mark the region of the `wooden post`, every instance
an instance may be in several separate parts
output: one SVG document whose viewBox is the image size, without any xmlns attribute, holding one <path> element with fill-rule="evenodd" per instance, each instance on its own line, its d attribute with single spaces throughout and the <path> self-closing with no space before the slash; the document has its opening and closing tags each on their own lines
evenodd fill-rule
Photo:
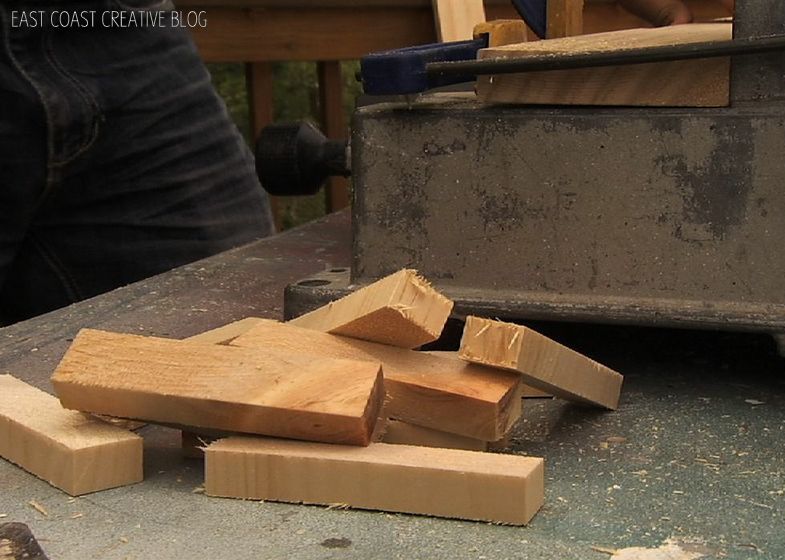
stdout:
<svg viewBox="0 0 785 560">
<path fill-rule="evenodd" d="M 272 123 L 274 118 L 273 81 L 273 67 L 271 62 L 246 63 L 246 83 L 248 94 L 250 121 L 251 140 L 253 144 L 264 127 Z M 276 231 L 281 231 L 284 205 L 279 197 L 269 196 L 270 203 L 275 225 Z"/>
<path fill-rule="evenodd" d="M 584 0 L 548 0 L 547 5 L 547 28 L 546 35 L 548 39 L 562 37 L 581 35 L 583 32 L 583 10 Z"/>
<path fill-rule="evenodd" d="M 324 133 L 329 139 L 345 139 L 347 132 L 346 116 L 343 105 L 343 84 L 340 61 L 322 61 L 317 64 L 319 86 L 321 119 Z M 334 212 L 349 205 L 349 181 L 342 177 L 331 177 L 326 188 L 326 206 L 328 212 Z"/>
</svg>

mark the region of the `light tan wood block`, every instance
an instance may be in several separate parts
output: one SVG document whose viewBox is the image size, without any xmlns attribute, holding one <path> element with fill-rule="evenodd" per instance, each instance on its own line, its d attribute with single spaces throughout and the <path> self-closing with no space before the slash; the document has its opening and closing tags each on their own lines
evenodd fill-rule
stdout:
<svg viewBox="0 0 785 560">
<path fill-rule="evenodd" d="M 310 356 L 300 353 L 204 344 L 83 329 L 77 336 L 53 375 L 52 382 L 64 407 L 90 412 L 163 423 L 308 440 L 367 445 L 382 403 L 384 392 L 379 362 L 339 360 Z"/>
<path fill-rule="evenodd" d="M 481 440 L 424 427 L 393 419 L 389 419 L 386 423 L 385 431 L 381 439 L 384 443 L 467 450 L 478 451 L 487 451 L 489 446 L 488 442 Z"/>
<path fill-rule="evenodd" d="M 140 482 L 143 477 L 143 442 L 141 437 L 126 430 L 112 426 L 91 416 L 64 409 L 56 398 L 9 375 L 0 375 L 0 456 L 71 495 L 79 495 Z"/>
<path fill-rule="evenodd" d="M 208 344 L 226 344 L 235 338 L 246 332 L 257 323 L 263 319 L 253 317 L 249 317 L 189 337 L 186 340 L 193 342 Z"/>
<path fill-rule="evenodd" d="M 292 325 L 368 341 L 406 348 L 415 348 L 438 339 L 453 307 L 453 302 L 440 294 L 413 270 L 405 269 L 379 280 L 327 305 L 289 321 Z"/>
<path fill-rule="evenodd" d="M 213 496 L 315 504 L 342 504 L 356 508 L 411 513 L 521 525 L 528 523 L 543 503 L 544 485 L 542 458 L 537 458 L 446 449 L 376 443 L 362 448 L 259 438 L 228 438 L 211 444 L 205 452 L 206 494 Z"/>
<path fill-rule="evenodd" d="M 521 410 L 519 376 L 485 367 L 469 365 L 462 361 L 429 355 L 425 353 L 342 337 L 267 320 L 260 323 L 233 341 L 233 345 L 280 352 L 309 352 L 324 358 L 367 360 L 383 363 L 386 394 L 385 414 L 410 423 L 483 440 L 496 440 L 502 437 L 520 416 Z"/>
<path fill-rule="evenodd" d="M 519 373 L 524 383 L 565 399 L 610 409 L 617 409 L 623 379 L 622 375 L 599 363 L 544 336 L 529 328 L 514 324 L 469 316 L 466 322 L 459 353 L 461 358 L 470 362 L 501 368 Z"/>
<path fill-rule="evenodd" d="M 478 79 L 478 97 L 489 103 L 630 106 L 716 107 L 729 105 L 730 62 L 727 57 L 666 62 L 483 76 Z M 731 38 L 732 31 L 730 23 L 708 23 L 673 26 L 661 28 L 626 30 L 509 45 L 480 50 L 479 59 L 504 58 L 524 58 L 530 55 L 617 52 L 637 48 L 726 40 Z"/>
<path fill-rule="evenodd" d="M 440 42 L 447 42 L 460 41 L 472 39 L 474 27 L 479 24 L 485 22 L 485 12 L 483 0 L 432 0 L 437 37 Z"/>
</svg>

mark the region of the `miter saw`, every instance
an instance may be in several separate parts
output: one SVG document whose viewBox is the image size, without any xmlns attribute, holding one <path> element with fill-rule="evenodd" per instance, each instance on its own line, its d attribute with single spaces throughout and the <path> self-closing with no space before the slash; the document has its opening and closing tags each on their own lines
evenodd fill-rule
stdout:
<svg viewBox="0 0 785 560">
<path fill-rule="evenodd" d="M 400 268 L 415 268 L 456 301 L 456 312 L 514 319 L 535 319 L 760 331 L 785 334 L 785 156 L 785 56 L 782 52 L 785 15 L 777 2 L 760 0 L 737 3 L 732 42 L 678 49 L 639 49 L 623 60 L 585 58 L 514 61 L 509 71 L 522 72 L 548 63 L 560 68 L 712 56 L 731 56 L 730 106 L 714 108 L 539 106 L 490 106 L 479 103 L 472 95 L 423 95 L 414 101 L 380 103 L 359 108 L 353 116 L 350 145 L 327 142 L 317 131 L 298 129 L 290 146 L 310 144 L 311 155 L 300 162 L 306 167 L 278 182 L 277 195 L 288 184 L 300 195 L 306 183 L 317 184 L 328 173 L 353 175 L 353 254 L 350 271 L 327 272 L 288 287 L 285 314 L 295 316 Z M 419 66 L 426 75 L 445 77 L 501 72 L 505 61 L 425 61 Z M 264 152 L 258 155 L 265 184 L 276 184 Z"/>
</svg>

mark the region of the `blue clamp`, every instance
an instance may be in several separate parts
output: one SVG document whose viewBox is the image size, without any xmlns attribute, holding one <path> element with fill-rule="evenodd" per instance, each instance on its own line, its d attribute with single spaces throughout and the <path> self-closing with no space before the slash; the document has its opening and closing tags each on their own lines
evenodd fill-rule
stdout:
<svg viewBox="0 0 785 560">
<path fill-rule="evenodd" d="M 466 76 L 436 77 L 427 75 L 426 64 L 433 62 L 441 62 L 471 60 L 476 58 L 478 50 L 488 46 L 488 34 L 473 40 L 431 44 L 375 53 L 363 57 L 359 62 L 364 92 L 371 95 L 402 95 L 419 93 L 437 87 L 470 81 L 476 77 L 470 75 Z"/>
</svg>

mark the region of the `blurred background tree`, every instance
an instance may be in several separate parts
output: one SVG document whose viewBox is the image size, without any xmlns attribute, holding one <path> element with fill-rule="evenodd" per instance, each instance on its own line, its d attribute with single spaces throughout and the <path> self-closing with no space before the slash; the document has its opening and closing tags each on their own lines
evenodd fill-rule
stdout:
<svg viewBox="0 0 785 560">
<path fill-rule="evenodd" d="M 319 99 L 316 63 L 300 62 L 281 62 L 274 64 L 274 116 L 276 122 L 283 121 L 309 120 L 319 125 Z M 214 85 L 227 104 L 230 114 L 249 144 L 253 146 L 255 139 L 250 138 L 249 108 L 248 104 L 244 64 L 208 64 Z M 324 215 L 326 211 L 326 196 L 323 188 L 318 194 L 306 197 L 291 197 L 286 199 L 281 209 L 283 213 L 282 220 L 284 230 L 302 224 Z M 357 61 L 342 62 L 342 74 L 344 81 L 344 101 L 347 115 L 350 115 L 361 92 L 361 87 L 354 77 L 359 65 Z"/>
</svg>

